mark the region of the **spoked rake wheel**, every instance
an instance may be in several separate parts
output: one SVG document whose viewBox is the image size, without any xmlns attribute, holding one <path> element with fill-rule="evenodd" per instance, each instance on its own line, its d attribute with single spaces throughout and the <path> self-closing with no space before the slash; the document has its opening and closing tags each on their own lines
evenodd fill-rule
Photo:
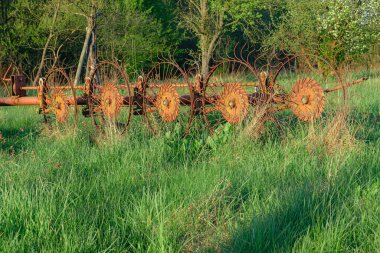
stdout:
<svg viewBox="0 0 380 253">
<path fill-rule="evenodd" d="M 296 116 L 302 121 L 311 121 L 320 118 L 324 110 L 325 102 L 325 97 L 323 89 L 314 79 L 309 78 L 305 78 L 297 81 L 293 87 L 291 92 L 288 98 L 288 103 L 291 109 Z"/>
<path fill-rule="evenodd" d="M 234 125 L 243 123 L 243 121 L 254 114 L 255 106 L 261 102 L 263 98 L 260 92 L 263 88 L 254 70 L 248 63 L 238 60 L 229 59 L 218 64 L 212 68 L 205 84 L 202 101 L 204 119 L 208 128 L 211 133 L 226 123 L 234 124 Z"/>
<path fill-rule="evenodd" d="M 301 121 L 308 122 L 312 122 L 316 121 L 321 122 L 331 119 L 340 112 L 344 112 L 346 101 L 346 90 L 343 84 L 340 76 L 332 65 L 324 59 L 318 56 L 312 55 L 297 55 L 295 56 L 289 56 L 276 73 L 274 80 L 275 87 L 277 87 L 276 94 L 280 94 L 281 99 L 283 104 L 278 106 L 279 111 L 290 109 L 291 113 L 278 113 L 277 120 L 284 122 L 292 122 L 294 117 Z M 340 87 L 333 94 L 329 95 L 329 88 Z"/>
<path fill-rule="evenodd" d="M 157 95 L 155 103 L 154 103 L 163 122 L 167 122 L 168 123 L 172 122 L 176 120 L 179 114 L 180 110 L 180 97 L 174 85 L 169 84 L 167 85 L 163 85 L 160 89 Z"/>
<path fill-rule="evenodd" d="M 147 75 L 144 84 L 144 107 L 145 117 L 150 130 L 154 133 L 173 131 L 182 135 L 187 133 L 193 119 L 193 87 L 189 82 L 187 74 L 175 63 L 171 62 L 164 62 L 158 64 L 151 69 Z"/>
<path fill-rule="evenodd" d="M 120 112 L 123 105 L 123 98 L 120 94 L 117 87 L 113 84 L 109 83 L 110 84 L 104 84 L 102 88 L 101 86 L 99 97 L 100 104 L 98 108 L 98 110 L 102 112 L 104 117 L 112 121 L 116 120 Z"/>
<path fill-rule="evenodd" d="M 76 127 L 77 121 L 78 108 L 77 107 L 76 92 L 72 82 L 67 75 L 63 69 L 54 69 L 49 71 L 45 79 L 40 80 L 40 92 L 39 92 L 41 111 L 44 117 L 44 122 L 52 124 L 61 127 L 65 126 L 69 128 Z"/>
<path fill-rule="evenodd" d="M 221 94 L 217 98 L 215 102 L 215 109 L 220 111 L 222 114 L 224 119 L 228 122 L 232 124 L 237 124 L 241 123 L 246 116 L 247 116 L 249 103 L 247 93 L 243 89 L 240 84 L 226 84 Z"/>
<path fill-rule="evenodd" d="M 90 89 L 88 97 L 88 105 L 93 124 L 100 133 L 104 134 L 109 133 L 109 131 L 121 133 L 125 132 L 129 125 L 132 113 L 132 97 L 127 75 L 123 71 L 120 66 L 112 62 L 102 62 L 96 66 L 90 78 Z"/>
</svg>

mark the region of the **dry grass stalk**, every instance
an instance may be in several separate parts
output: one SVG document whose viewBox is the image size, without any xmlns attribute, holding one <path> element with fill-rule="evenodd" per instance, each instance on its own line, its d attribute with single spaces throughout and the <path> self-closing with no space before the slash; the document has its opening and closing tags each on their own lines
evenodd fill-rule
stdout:
<svg viewBox="0 0 380 253">
<path fill-rule="evenodd" d="M 52 138 L 60 140 L 69 139 L 76 135 L 77 128 L 69 126 L 61 127 L 61 128 L 55 125 L 49 124 L 50 123 L 46 123 L 42 125 L 41 135 L 44 136 L 45 136 L 49 138 Z"/>
<path fill-rule="evenodd" d="M 334 118 L 329 122 L 325 128 L 325 132 L 323 140 L 327 154 L 341 154 L 347 151 L 354 149 L 356 143 L 353 134 L 351 133 L 347 124 L 347 110 L 343 110 L 345 111 L 338 112 Z"/>
<path fill-rule="evenodd" d="M 321 143 L 321 136 L 316 133 L 321 133 L 320 128 L 320 127 L 316 125 L 314 121 L 313 121 L 309 123 L 308 138 L 308 143 L 307 148 L 310 153 L 315 153 Z"/>
<path fill-rule="evenodd" d="M 347 121 L 348 110 L 344 110 L 337 113 L 333 118 L 328 120 L 325 124 L 314 122 L 310 122 L 308 134 L 308 147 L 309 152 L 314 153 L 321 148 L 328 155 L 339 155 L 343 154 L 348 151 L 354 149 L 356 142 L 354 137 L 354 133 L 351 132 Z"/>
<path fill-rule="evenodd" d="M 196 203 L 191 204 L 185 211 L 184 215 L 188 217 L 188 223 L 183 225 L 186 229 L 186 235 L 185 233 L 186 243 L 183 252 L 198 252 L 207 249 L 211 249 L 216 252 L 220 251 L 219 245 L 228 240 L 228 234 L 227 220 L 222 218 L 226 209 L 232 208 L 237 200 L 231 196 L 231 189 L 232 185 L 230 181 L 226 180 L 223 180 L 218 183 L 211 194 L 201 199 Z"/>
<path fill-rule="evenodd" d="M 270 115 L 268 115 L 268 104 L 264 103 L 266 104 L 259 105 L 255 107 L 255 111 L 250 115 L 249 122 L 243 131 L 243 135 L 244 137 L 248 137 L 255 140 L 256 139 L 262 134 L 266 120 L 268 119 Z"/>
<path fill-rule="evenodd" d="M 123 133 L 122 129 L 118 126 L 112 123 L 109 123 L 105 128 L 104 126 L 104 130 L 103 134 L 99 134 L 97 138 L 96 137 L 96 142 L 100 145 L 111 146 L 115 145 L 121 142 L 123 138 Z"/>
</svg>

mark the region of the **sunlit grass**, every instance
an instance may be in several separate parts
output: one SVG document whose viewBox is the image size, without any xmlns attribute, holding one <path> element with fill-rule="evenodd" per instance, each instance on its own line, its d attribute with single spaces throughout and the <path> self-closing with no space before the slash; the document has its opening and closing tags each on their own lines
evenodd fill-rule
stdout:
<svg viewBox="0 0 380 253">
<path fill-rule="evenodd" d="M 253 252 L 377 252 L 380 245 L 380 174 L 379 79 L 374 78 L 366 83 L 352 88 L 348 124 L 355 139 L 355 145 L 331 152 L 324 143 L 324 132 L 317 129 L 311 134 L 309 124 L 297 122 L 280 128 L 269 122 L 262 133 L 254 138 L 246 134 L 246 128 L 224 125 L 212 136 L 197 130 L 182 140 L 180 131 L 161 132 L 154 136 L 147 131 L 143 117 L 133 117 L 130 128 L 125 135 L 98 136 L 90 121 L 79 115 L 78 129 L 61 131 L 44 129 L 41 115 L 37 115 L 34 107 L 0 108 L 0 251 L 9 252 L 31 251 L 60 252 L 95 252 L 99 251 L 154 252 L 204 251 Z"/>
</svg>

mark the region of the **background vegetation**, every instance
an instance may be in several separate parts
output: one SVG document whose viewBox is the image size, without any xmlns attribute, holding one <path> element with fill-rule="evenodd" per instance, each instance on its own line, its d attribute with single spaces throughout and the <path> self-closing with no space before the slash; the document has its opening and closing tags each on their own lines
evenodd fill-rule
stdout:
<svg viewBox="0 0 380 253">
<path fill-rule="evenodd" d="M 218 48 L 224 54 L 228 54 L 236 43 L 247 44 L 268 52 L 279 50 L 290 52 L 316 52 L 337 65 L 351 65 L 355 63 L 370 65 L 378 60 L 380 33 L 380 3 L 374 0 L 355 1 L 347 0 L 333 0 L 321 1 L 305 0 L 301 1 L 289 0 L 180 0 L 122 0 L 118 1 L 104 0 L 81 1 L 77 0 L 1 0 L 0 5 L 0 62 L 3 66 L 13 62 L 31 78 L 36 75 L 44 47 L 48 44 L 46 57 L 43 62 L 46 70 L 54 64 L 64 67 L 76 68 L 82 49 L 88 24 L 86 19 L 91 13 L 91 6 L 94 5 L 97 11 L 97 35 L 99 58 L 117 60 L 133 71 L 141 72 L 160 56 L 170 53 L 178 62 L 182 63 L 189 59 L 201 62 L 201 54 L 211 42 L 213 36 L 217 34 L 214 48 Z M 203 4 L 207 5 L 205 10 L 208 15 L 205 19 L 201 19 L 200 8 Z M 53 23 L 54 13 L 58 9 L 57 23 Z M 211 49 L 210 58 L 216 54 Z"/>
</svg>

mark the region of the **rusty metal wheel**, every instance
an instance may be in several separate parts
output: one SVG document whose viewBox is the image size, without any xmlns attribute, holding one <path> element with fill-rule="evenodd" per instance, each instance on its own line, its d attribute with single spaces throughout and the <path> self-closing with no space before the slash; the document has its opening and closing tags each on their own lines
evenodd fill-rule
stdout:
<svg viewBox="0 0 380 253">
<path fill-rule="evenodd" d="M 100 133 L 105 134 L 110 132 L 108 131 L 116 131 L 123 134 L 127 129 L 129 125 L 132 113 L 132 98 L 131 91 L 127 75 L 125 73 L 119 65 L 113 62 L 104 61 L 98 64 L 92 72 L 90 79 L 90 88 L 88 96 L 88 101 L 89 113 L 91 116 L 93 124 Z"/>
<path fill-rule="evenodd" d="M 108 84 L 104 84 L 100 91 L 99 97 L 100 103 L 99 107 L 98 109 L 103 113 L 104 117 L 111 120 L 115 120 L 117 118 L 121 111 L 121 109 L 123 105 L 123 98 L 120 94 L 118 89 L 115 85 L 111 83 L 106 83 Z"/>
<path fill-rule="evenodd" d="M 180 110 L 180 97 L 174 85 L 170 84 L 166 84 L 168 85 L 163 85 L 160 89 L 157 95 L 155 103 L 155 106 L 158 110 L 159 114 L 161 117 L 163 122 L 167 122 L 168 123 L 172 122 L 176 120 L 179 114 Z"/>
<path fill-rule="evenodd" d="M 174 131 L 183 135 L 187 134 L 193 119 L 193 97 L 194 95 L 192 86 L 189 82 L 187 74 L 174 62 L 163 62 L 156 65 L 150 70 L 146 76 L 143 87 L 144 93 L 144 107 L 145 117 L 150 130 L 156 133 L 161 131 L 162 132 Z"/>
<path fill-rule="evenodd" d="M 40 110 L 44 117 L 44 123 L 59 123 L 56 125 L 65 125 L 70 128 L 76 127 L 77 121 L 78 109 L 76 95 L 76 91 L 71 80 L 63 69 L 54 69 L 49 71 L 45 78 L 40 80 L 39 94 L 40 102 Z"/>
<path fill-rule="evenodd" d="M 216 102 L 216 107 L 222 112 L 224 119 L 228 122 L 232 124 L 238 124 L 242 122 L 247 115 L 248 111 L 249 102 L 248 101 L 248 96 L 241 86 L 242 85 L 236 84 L 226 84 L 219 98 Z"/>
<path fill-rule="evenodd" d="M 276 117 L 279 121 L 286 122 L 293 122 L 291 115 L 295 115 L 300 121 L 308 122 L 317 120 L 322 121 L 325 119 L 333 117 L 339 112 L 344 110 L 346 101 L 346 90 L 343 84 L 341 77 L 333 66 L 327 60 L 315 55 L 303 54 L 301 55 L 290 55 L 283 59 L 280 67 L 276 72 L 274 76 L 273 83 L 274 90 L 273 95 L 276 99 L 277 107 L 274 108 L 277 114 Z M 327 96 L 328 90 L 338 86 L 342 87 L 331 96 Z M 290 109 L 293 114 L 281 113 L 277 113 L 286 109 Z"/>
<path fill-rule="evenodd" d="M 236 59 L 229 59 L 223 61 L 212 67 L 208 77 L 205 83 L 202 95 L 202 110 L 205 122 L 211 133 L 215 131 L 217 128 L 226 123 L 233 124 L 241 124 L 246 119 L 252 116 L 255 112 L 256 106 L 264 102 L 264 98 L 261 93 L 262 85 L 258 76 L 252 67 L 247 62 Z"/>
<path fill-rule="evenodd" d="M 320 118 L 324 109 L 325 101 L 325 97 L 324 92 L 321 86 L 314 80 L 310 78 L 305 78 L 297 81 L 288 97 L 288 102 L 291 109 L 296 116 L 302 121 L 311 121 Z"/>
</svg>

